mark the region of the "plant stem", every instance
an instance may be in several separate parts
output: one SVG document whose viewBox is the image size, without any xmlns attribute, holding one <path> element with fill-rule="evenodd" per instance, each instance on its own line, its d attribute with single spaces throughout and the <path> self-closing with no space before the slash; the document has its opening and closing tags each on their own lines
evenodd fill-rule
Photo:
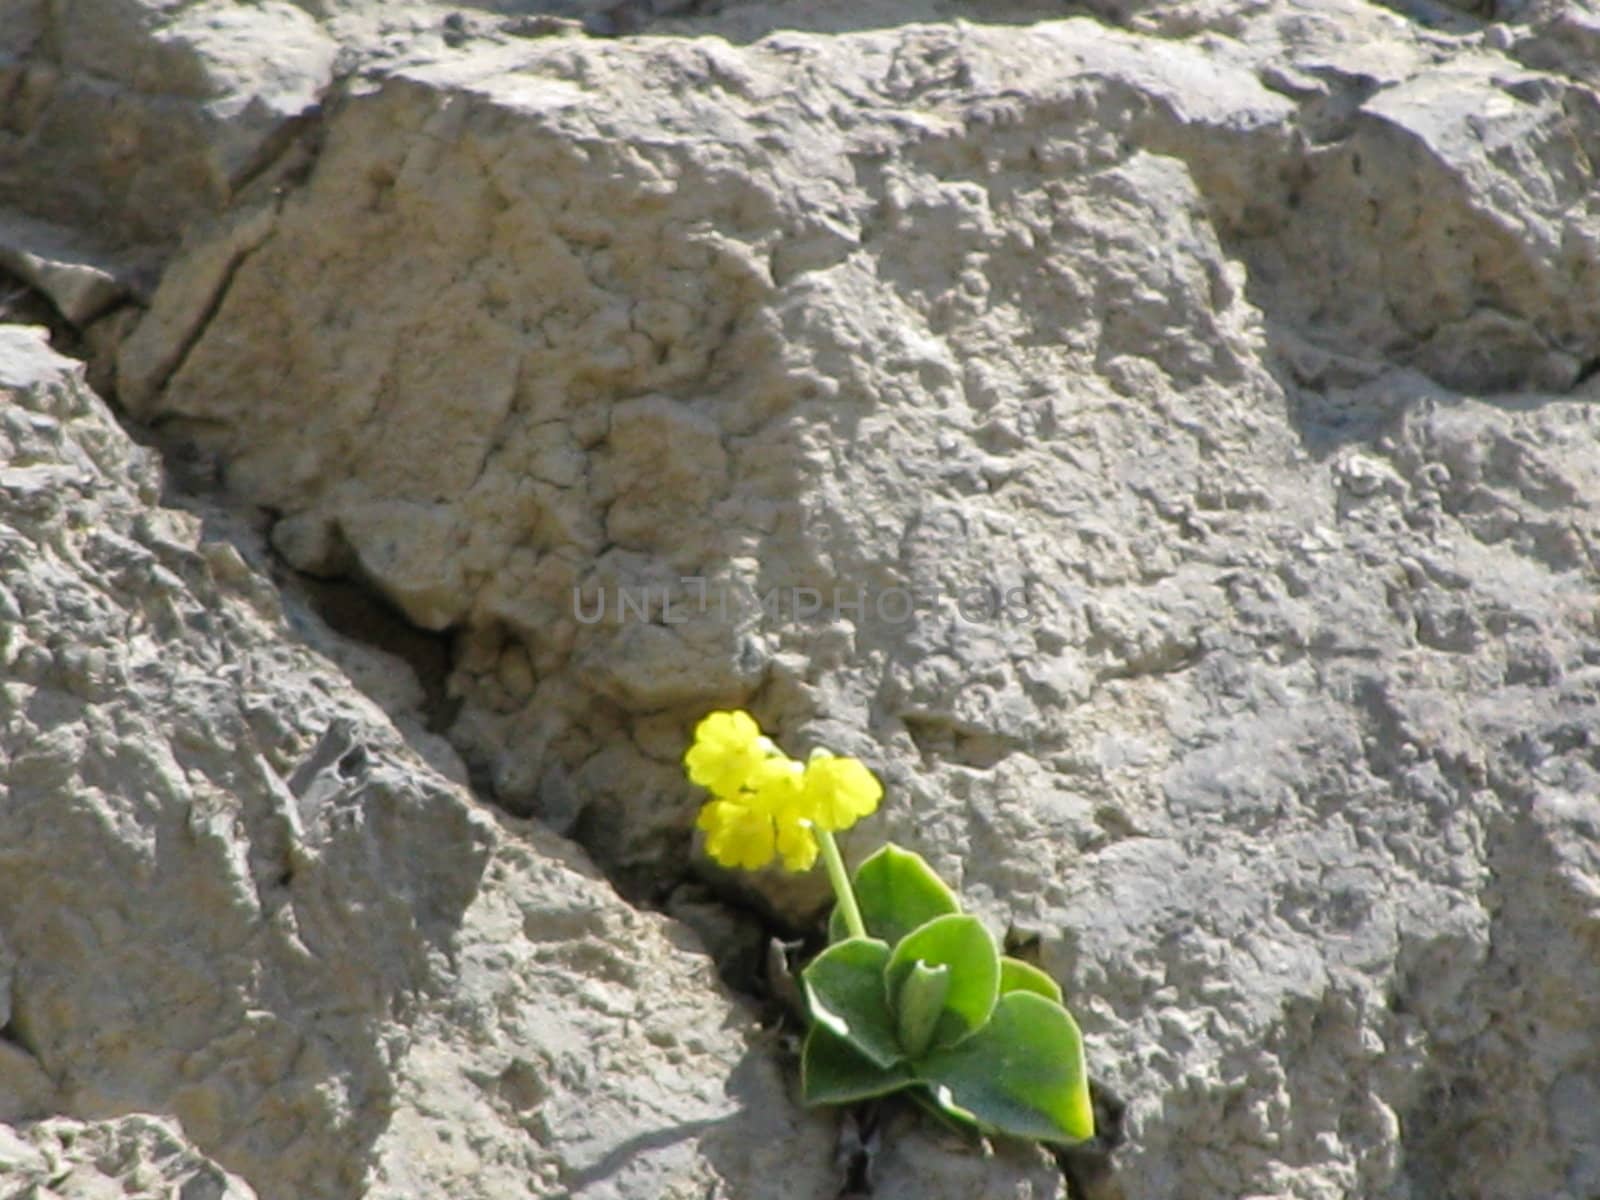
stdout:
<svg viewBox="0 0 1600 1200">
<path fill-rule="evenodd" d="M 852 937 L 867 937 L 867 932 L 844 864 L 832 832 L 817 828 L 813 830 L 818 840 L 838 905 L 848 931 Z"/>
</svg>

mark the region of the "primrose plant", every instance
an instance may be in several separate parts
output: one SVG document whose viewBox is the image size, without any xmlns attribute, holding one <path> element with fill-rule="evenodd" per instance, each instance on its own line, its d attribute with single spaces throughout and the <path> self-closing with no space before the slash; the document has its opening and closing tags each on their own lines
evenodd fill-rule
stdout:
<svg viewBox="0 0 1600 1200">
<path fill-rule="evenodd" d="M 888 843 L 862 862 L 851 880 L 833 836 L 877 809 L 883 787 L 860 761 L 815 749 L 804 765 L 788 758 L 744 711 L 718 711 L 701 720 L 684 762 L 690 779 L 712 793 L 697 818 L 709 856 L 725 866 L 757 871 L 779 858 L 788 871 L 808 871 L 821 854 L 836 896 L 827 946 L 800 974 L 811 1020 L 802 1055 L 803 1095 L 811 1105 L 850 1103 L 909 1089 L 914 1099 L 959 1127 L 1066 1145 L 1088 1139 L 1095 1133 L 1080 1034 L 1055 981 L 1028 963 L 1001 954 L 991 934 L 977 918 L 962 912 L 955 895 L 919 855 Z"/>
</svg>

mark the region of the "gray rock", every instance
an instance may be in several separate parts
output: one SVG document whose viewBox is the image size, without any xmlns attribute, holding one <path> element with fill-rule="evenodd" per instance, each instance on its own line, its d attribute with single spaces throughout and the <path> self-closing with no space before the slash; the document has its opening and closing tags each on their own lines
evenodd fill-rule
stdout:
<svg viewBox="0 0 1600 1200">
<path fill-rule="evenodd" d="M 115 243 L 170 247 L 191 223 L 217 213 L 230 197 L 277 156 L 292 121 L 308 112 L 332 78 L 339 43 L 303 9 L 283 0 L 174 4 L 164 0 L 79 0 L 70 6 L 32 0 L 5 0 L 0 6 L 0 93 L 6 97 L 5 121 L 0 127 L 0 203 Z"/>
<path fill-rule="evenodd" d="M 63 1113 L 89 1125 L 19 1124 L 0 1141 L 4 1180 L 63 1197 L 109 1195 L 87 1164 L 139 1194 L 245 1197 L 564 1194 L 578 1197 L 824 1194 L 830 1177 L 831 1122 L 795 1107 L 772 1037 L 718 986 L 709 958 L 683 927 L 625 906 L 577 849 L 533 825 L 495 816 L 425 764 L 386 715 L 294 631 L 315 619 L 259 572 L 260 544 L 222 539 L 226 514 L 159 508 L 161 476 L 152 454 L 133 445 L 83 385 L 81 369 L 48 349 L 36 331 L 0 326 L 0 908 L 0 1118 L 23 1123 Z M 112 1111 L 163 1114 L 105 1123 Z M 50 1139 L 74 1138 L 65 1160 Z"/>
<path fill-rule="evenodd" d="M 136 1114 L 90 1122 L 55 1117 L 15 1130 L 0 1125 L 0 1178 L 8 1195 L 43 1200 L 256 1200 L 256 1193 L 239 1178 L 223 1170 L 194 1149 L 169 1119 Z"/>
<path fill-rule="evenodd" d="M 0 267 L 48 297 L 56 310 L 71 323 L 83 327 L 123 300 L 137 287 L 138 264 L 123 263 L 78 243 L 71 232 L 43 222 L 0 210 Z"/>
<path fill-rule="evenodd" d="M 1586 1198 L 1598 1186 L 1592 1106 L 1600 1015 L 1596 591 L 1600 225 L 1592 179 L 1600 110 L 1579 47 L 1591 6 L 1134 3 L 1032 25 L 904 24 L 907 5 L 750 5 L 659 20 L 653 31 L 763 37 L 530 38 L 464 15 L 436 53 L 428 20 L 354 7 L 315 18 L 365 72 L 327 103 L 304 165 L 195 228 L 116 360 L 118 397 L 270 516 L 272 546 L 300 571 L 353 578 L 453 645 L 451 741 L 503 805 L 570 831 L 631 895 L 675 895 L 689 869 L 796 923 L 817 915 L 819 879 L 720 875 L 692 858 L 693 795 L 678 765 L 691 725 L 710 706 L 747 704 L 793 753 L 818 743 L 865 756 L 889 786 L 883 811 L 850 836 L 855 855 L 890 836 L 925 853 L 997 932 L 1033 942 L 1085 1026 L 1094 1074 L 1126 1102 L 1127 1145 L 1077 1184 L 1090 1197 Z M 137 600 L 156 634 L 201 656 L 163 709 L 142 690 L 120 745 L 164 744 L 196 794 L 242 792 L 237 815 L 195 846 L 223 903 L 192 910 L 202 884 L 178 884 L 154 945 L 249 946 L 224 978 L 310 1055 L 289 1098 L 228 1080 L 223 1101 L 173 1101 L 191 1139 L 257 1189 L 524 1190 L 659 1196 L 721 1180 L 740 1198 L 795 1161 L 779 1195 L 830 1195 L 829 1124 L 786 1107 L 775 1052 L 670 943 L 679 927 L 630 912 L 540 825 L 490 818 L 358 703 L 325 663 L 251 692 L 184 612 L 244 612 L 285 655 L 276 594 L 239 559 L 239 602 Z M 1055 1195 L 1064 1186 L 1038 1157 L 965 1158 L 908 1125 L 883 1149 L 883 1195 Z M 150 855 L 178 853 L 131 787 L 91 828 L 107 910 L 125 909 Z M 93 1012 L 49 1024 L 51 954 L 8 927 L 22 1039 L 47 1066 Z M 76 764 L 91 736 L 19 703 L 38 796 L 97 795 Z M 64 963 L 121 951 L 122 996 L 183 995 L 185 974 L 125 948 L 128 923 L 57 936 Z M 16 660 L 117 700 L 144 664 L 72 649 L 110 640 L 77 633 Z M 81 1065 L 96 1103 L 138 1078 L 145 1110 L 182 1071 L 149 1039 Z M 79 459 L 33 453 L 6 468 L 6 495 L 35 525 L 57 520 Z M 308 898 L 295 936 L 358 978 L 302 963 L 263 881 L 286 863 Z M 49 844 L 15 877 L 59 907 Z M 37 600 L 41 628 L 68 628 L 95 604 Z M 685 1058 L 652 1041 L 640 997 L 654 997 Z M 130 468 L 119 504 L 147 514 L 156 483 Z M 594 1065 L 613 1043 L 638 1069 L 614 1082 Z M 278 1112 L 254 1145 L 230 1116 Z M 727 1163 L 770 1143 L 773 1156 L 737 1177 Z M 553 997 L 537 1030 L 514 998 Z M 35 553 L 19 579 L 66 571 Z M 264 997 L 251 966 L 293 982 Z"/>
</svg>

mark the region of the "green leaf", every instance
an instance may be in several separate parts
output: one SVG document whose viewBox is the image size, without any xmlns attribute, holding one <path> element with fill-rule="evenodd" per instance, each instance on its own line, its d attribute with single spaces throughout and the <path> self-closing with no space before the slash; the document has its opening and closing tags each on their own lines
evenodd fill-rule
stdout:
<svg viewBox="0 0 1600 1200">
<path fill-rule="evenodd" d="M 1001 996 L 987 1026 L 952 1048 L 932 1051 L 916 1064 L 916 1072 L 943 1108 L 986 1129 L 1018 1137 L 1069 1144 L 1093 1137 L 1094 1127 L 1080 1034 L 1077 1025 L 1065 1008 L 1025 989 Z"/>
<path fill-rule="evenodd" d="M 941 1106 L 933 1097 L 926 1086 L 919 1086 L 907 1092 L 908 1096 L 924 1114 L 944 1129 L 961 1137 L 969 1142 L 977 1143 L 982 1137 L 984 1132 L 969 1117 L 957 1114 Z"/>
<path fill-rule="evenodd" d="M 935 917 L 959 912 L 959 905 L 955 896 L 920 855 L 889 843 L 865 860 L 856 871 L 853 882 L 858 904 L 868 933 L 893 945 L 914 929 Z M 839 942 L 849 935 L 842 916 L 836 908 L 830 919 L 829 941 Z"/>
<path fill-rule="evenodd" d="M 1040 995 L 1057 1004 L 1064 1004 L 1063 991 L 1055 980 L 1038 968 L 1021 960 L 1004 955 L 1000 960 L 1001 966 L 1000 991 L 1002 995 L 1016 991 L 1029 991 Z"/>
<path fill-rule="evenodd" d="M 881 1069 L 905 1059 L 899 1044 L 895 1020 L 888 1007 L 884 987 L 884 972 L 890 958 L 890 949 L 886 942 L 868 938 L 851 938 L 828 947 L 800 973 L 806 998 L 814 1022 L 827 1028 Z"/>
<path fill-rule="evenodd" d="M 900 987 L 895 1013 L 900 1044 L 907 1055 L 915 1059 L 927 1048 L 943 1009 L 950 985 L 950 968 L 944 965 L 932 967 L 918 960 Z"/>
<path fill-rule="evenodd" d="M 904 937 L 892 952 L 885 974 L 890 1006 L 898 1010 L 904 985 L 919 961 L 928 967 L 949 966 L 950 980 L 941 1013 L 932 1034 L 932 1045 L 949 1046 L 972 1034 L 989 1020 L 999 994 L 1000 958 L 992 937 L 977 918 L 961 914 L 951 914 L 933 918 Z"/>
<path fill-rule="evenodd" d="M 804 1042 L 802 1053 L 802 1095 L 808 1105 L 851 1103 L 897 1091 L 916 1082 L 907 1064 L 901 1064 L 887 1068 L 877 1066 L 821 1024 L 813 1023 Z"/>
</svg>

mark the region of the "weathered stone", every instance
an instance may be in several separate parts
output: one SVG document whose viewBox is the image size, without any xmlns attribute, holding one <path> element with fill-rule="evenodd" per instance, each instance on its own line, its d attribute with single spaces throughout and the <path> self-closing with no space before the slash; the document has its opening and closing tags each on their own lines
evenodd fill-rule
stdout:
<svg viewBox="0 0 1600 1200">
<path fill-rule="evenodd" d="M 246 1184 L 194 1150 L 168 1119 L 131 1114 L 94 1123 L 54 1117 L 15 1131 L 0 1124 L 0 1174 L 9 1195 L 39 1200 L 253 1200 L 257 1194 Z"/>
<path fill-rule="evenodd" d="M 216 0 L 191 5 L 157 0 L 5 0 L 0 10 L 0 201 L 31 215 L 82 228 L 114 243 L 169 245 L 192 223 L 219 211 L 236 189 L 269 162 L 288 123 L 308 111 L 331 80 L 338 44 L 305 10 L 283 0 L 247 4 Z"/>
<path fill-rule="evenodd" d="M 51 352 L 36 331 L 0 326 L 0 960 L 0 1111 L 8 1121 L 146 1111 L 175 1119 L 196 1149 L 255 1189 L 216 1173 L 215 1196 L 665 1196 L 822 1194 L 830 1176 L 830 1122 L 795 1108 L 771 1038 L 719 989 L 710 960 L 682 927 L 625 906 L 576 849 L 534 826 L 498 819 L 425 764 L 385 715 L 300 640 L 336 641 L 292 593 L 282 599 L 259 570 L 260 549 L 216 511 L 159 509 L 156 460 L 130 442 L 81 382 L 81 369 Z M 115 1176 L 178 1153 L 166 1125 L 89 1126 L 74 1153 Z M 9 1135 L 21 1158 L 6 1174 L 84 1198 L 107 1193 L 57 1179 L 50 1122 Z"/>
<path fill-rule="evenodd" d="M 622 13 L 656 31 L 755 37 L 521 38 L 487 16 L 377 42 L 361 6 L 318 19 L 367 75 L 323 113 L 305 173 L 194 230 L 117 361 L 119 398 L 269 514 L 272 544 L 294 567 L 367 585 L 452 645 L 455 744 L 503 804 L 582 840 L 631 895 L 681 889 L 696 798 L 678 766 L 690 726 L 711 705 L 748 704 L 793 753 L 820 742 L 871 761 L 889 786 L 853 842 L 924 852 L 997 932 L 1035 943 L 1089 1038 L 1092 1069 L 1127 1103 L 1127 1145 L 1079 1190 L 1113 1195 L 1587 1200 L 1600 1185 L 1600 1142 L 1586 1121 L 1600 1024 L 1600 115 L 1581 45 L 1592 6 L 1196 0 L 1085 5 L 1097 17 L 1013 25 L 895 24 L 907 5 L 740 5 L 724 15 Z M 669 1195 L 710 1183 L 745 1126 L 671 1147 L 621 1092 L 570 1073 L 522 1152 L 498 1096 L 542 1096 L 550 1066 L 694 973 L 663 941 L 675 927 L 629 914 L 535 825 L 493 824 L 390 735 L 411 782 L 378 793 L 411 818 L 337 842 L 431 897 L 447 928 L 514 928 L 522 894 L 607 897 L 555 904 L 554 926 L 567 932 L 493 953 L 363 894 L 363 936 L 319 908 L 320 936 L 362 968 L 409 963 L 344 1032 L 341 1102 L 296 1100 L 345 1157 L 312 1138 L 267 1168 L 180 1107 L 188 1133 L 264 1194 L 364 1162 L 369 1189 L 455 1192 L 458 1180 Z M 1062 1185 L 1035 1160 L 955 1158 L 917 1127 L 895 1126 L 883 1194 L 1050 1195 Z M 686 1062 L 679 1085 L 658 1045 L 623 1082 L 654 1078 L 674 1130 L 724 1118 L 712 1084 L 778 1059 L 741 1025 Z M 817 1123 L 774 1101 L 777 1195 L 833 1188 Z M 819 879 L 700 872 L 804 923 L 824 899 Z M 286 780 L 336 714 L 285 695 Z M 521 989 L 572 992 L 541 1032 L 493 1017 Z M 45 511 L 64 486 L 51 462 L 13 470 L 19 511 Z M 346 792 L 333 761 L 288 790 L 313 816 Z M 158 1078 L 165 1048 L 129 1055 L 102 1075 Z M 558 914 L 604 907 L 603 952 Z M 258 1003 L 303 1038 L 317 1006 Z M 624 1168 L 601 1129 L 656 1149 Z M 76 657 L 61 670 L 91 688 L 109 667 Z M 729 1013 L 711 983 L 681 1013 Z M 277 846 L 276 834 L 218 835 L 218 847 Z M 195 928 L 232 946 L 225 905 Z M 393 994 L 436 997 L 383 1023 Z M 45 957 L 6 929 L 19 970 Z"/>
<path fill-rule="evenodd" d="M 122 262 L 79 243 L 72 232 L 19 214 L 0 211 L 0 267 L 48 297 L 55 309 L 73 325 L 84 326 L 126 298 L 136 285 L 139 265 Z"/>
</svg>

